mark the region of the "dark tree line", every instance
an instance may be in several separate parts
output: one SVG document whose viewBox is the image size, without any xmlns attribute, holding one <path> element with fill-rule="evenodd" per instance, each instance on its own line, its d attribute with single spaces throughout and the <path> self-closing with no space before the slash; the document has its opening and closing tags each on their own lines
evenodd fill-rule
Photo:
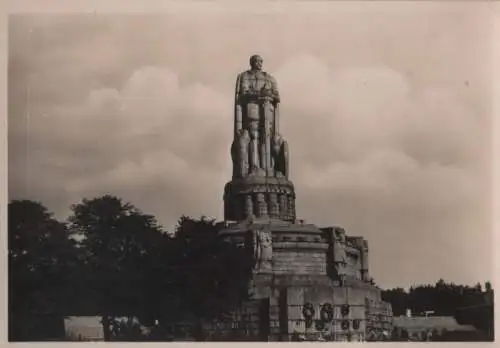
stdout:
<svg viewBox="0 0 500 348">
<path fill-rule="evenodd" d="M 397 288 L 383 291 L 382 296 L 383 300 L 391 303 L 394 316 L 405 315 L 408 308 L 413 314 L 420 315 L 427 311 L 433 311 L 432 315 L 439 316 L 454 316 L 457 310 L 464 307 L 483 305 L 487 300 L 486 293 L 493 291 L 489 282 L 485 283 L 484 290 L 480 283 L 473 286 L 459 285 L 452 283 L 448 283 L 441 279 L 433 285 L 423 285 L 411 287 L 408 292 L 401 288 Z"/>
<path fill-rule="evenodd" d="M 248 297 L 248 284 L 251 266 L 248 256 L 236 247 L 220 239 L 218 235 L 219 224 L 208 218 L 195 219 L 183 216 L 179 220 L 176 230 L 169 234 L 159 225 L 155 217 L 144 213 L 117 197 L 108 195 L 93 199 L 85 199 L 71 207 L 72 212 L 66 222 L 57 221 L 41 203 L 25 200 L 10 201 L 8 209 L 9 266 L 9 341 L 33 341 L 50 339 L 64 334 L 63 328 L 57 326 L 65 316 L 84 315 L 98 315 L 102 318 L 105 340 L 121 340 L 144 339 L 130 320 L 124 324 L 117 323 L 115 317 L 138 318 L 141 324 L 152 326 L 154 322 L 156 339 L 166 339 L 166 328 L 177 322 L 195 319 L 199 322 L 225 313 Z"/>
<path fill-rule="evenodd" d="M 407 291 L 401 288 L 384 291 L 381 297 L 386 301 L 392 304 L 394 316 L 404 315 L 407 309 L 411 310 L 412 314 L 418 316 L 427 314 L 434 316 L 450 316 L 455 318 L 459 324 L 466 325 L 471 325 L 482 332 L 485 336 L 479 340 L 485 339 L 492 341 L 494 337 L 494 293 L 490 283 L 486 282 L 484 288 L 479 283 L 474 286 L 459 285 L 452 283 L 447 283 L 441 279 L 434 285 L 427 285 L 412 287 Z"/>
</svg>

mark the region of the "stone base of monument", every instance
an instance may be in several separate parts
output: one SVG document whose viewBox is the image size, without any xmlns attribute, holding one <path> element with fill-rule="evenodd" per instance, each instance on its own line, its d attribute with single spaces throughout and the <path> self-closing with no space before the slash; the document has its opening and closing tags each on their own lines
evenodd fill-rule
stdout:
<svg viewBox="0 0 500 348">
<path fill-rule="evenodd" d="M 347 251 L 347 265 L 343 268 L 345 272 L 341 276 L 331 256 L 334 248 L 332 239 L 327 229 L 321 229 L 314 225 L 301 222 L 294 223 L 272 218 L 250 218 L 243 222 L 229 225 L 219 233 L 236 245 L 244 246 L 244 251 L 253 253 L 256 261 L 251 288 L 251 299 L 225 320 L 219 321 L 218 326 L 205 326 L 208 338 L 214 340 L 281 341 L 355 341 L 376 340 L 391 331 L 391 306 L 381 300 L 381 291 L 368 280 L 364 280 L 360 270 L 359 259 L 362 251 L 356 253 L 355 244 L 345 246 Z"/>
<path fill-rule="evenodd" d="M 252 216 L 261 217 L 268 217 L 285 221 L 293 222 L 295 219 L 295 195 L 293 183 L 285 178 L 251 175 L 244 178 L 236 178 L 226 184 L 224 191 L 225 217 L 225 221 L 242 221 Z"/>
</svg>

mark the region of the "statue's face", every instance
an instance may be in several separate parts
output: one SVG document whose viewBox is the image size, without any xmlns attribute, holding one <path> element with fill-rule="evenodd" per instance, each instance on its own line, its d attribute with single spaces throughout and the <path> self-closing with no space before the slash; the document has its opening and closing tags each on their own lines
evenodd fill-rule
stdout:
<svg viewBox="0 0 500 348">
<path fill-rule="evenodd" d="M 337 236 L 340 241 L 340 242 L 345 243 L 346 241 L 346 236 L 344 231 L 342 230 L 337 230 L 336 233 Z"/>
<path fill-rule="evenodd" d="M 251 68 L 254 70 L 261 70 L 262 68 L 263 63 L 263 59 L 259 56 L 257 55 L 255 55 L 251 57 L 250 62 Z"/>
</svg>

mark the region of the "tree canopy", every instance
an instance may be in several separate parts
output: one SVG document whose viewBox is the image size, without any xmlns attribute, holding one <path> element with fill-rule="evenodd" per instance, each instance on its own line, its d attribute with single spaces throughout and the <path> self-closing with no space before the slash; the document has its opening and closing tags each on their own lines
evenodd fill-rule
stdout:
<svg viewBox="0 0 500 348">
<path fill-rule="evenodd" d="M 484 304 L 485 300 L 485 294 L 480 283 L 474 286 L 460 285 L 452 283 L 448 283 L 441 279 L 433 285 L 425 285 L 413 286 L 407 291 L 401 288 L 397 288 L 383 291 L 382 296 L 383 300 L 391 303 L 393 312 L 395 316 L 404 315 L 409 308 L 414 314 L 421 314 L 427 311 L 433 311 L 433 315 L 440 316 L 454 316 L 457 310 L 462 307 L 472 306 Z M 486 287 L 491 289 L 491 284 L 487 283 Z"/>
<path fill-rule="evenodd" d="M 51 327 L 50 319 L 63 315 L 65 307 L 74 300 L 69 296 L 72 287 L 69 281 L 68 275 L 76 265 L 76 258 L 78 253 L 65 225 L 55 219 L 41 203 L 25 200 L 13 200 L 8 207 L 8 262 L 9 316 L 9 339 L 26 341 L 47 339 L 58 334 L 58 326 Z"/>
<path fill-rule="evenodd" d="M 71 214 L 65 223 L 57 221 L 41 203 L 29 201 L 12 201 L 9 205 L 9 279 L 11 340 L 40 340 L 48 316 L 97 315 L 102 317 L 106 340 L 123 339 L 123 327 L 135 327 L 130 320 L 122 325 L 115 321 L 115 317 L 134 317 L 147 326 L 157 322 L 164 326 L 184 320 L 210 320 L 228 311 L 248 297 L 248 283 L 252 265 L 247 254 L 221 238 L 218 233 L 220 226 L 215 220 L 204 217 L 197 219 L 182 215 L 173 234 L 166 234 L 154 216 L 146 214 L 131 204 L 116 196 L 106 195 L 92 199 L 85 199 L 71 206 Z M 26 329 L 26 322 L 38 324 L 38 328 Z"/>
</svg>

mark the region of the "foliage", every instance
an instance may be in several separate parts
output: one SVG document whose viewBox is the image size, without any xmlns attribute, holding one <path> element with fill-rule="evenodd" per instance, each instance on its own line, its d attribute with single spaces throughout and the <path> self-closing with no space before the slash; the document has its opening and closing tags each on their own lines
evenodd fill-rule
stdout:
<svg viewBox="0 0 500 348">
<path fill-rule="evenodd" d="M 479 283 L 474 286 L 458 285 L 451 283 L 447 283 L 441 279 L 434 285 L 423 285 L 411 287 L 408 292 L 401 288 L 397 288 L 383 291 L 382 296 L 383 300 L 391 303 L 394 316 L 405 315 L 407 309 L 411 309 L 412 313 L 418 314 L 422 314 L 426 311 L 434 311 L 433 315 L 440 316 L 454 316 L 457 309 L 463 307 L 483 304 L 485 300 L 484 293 Z"/>
<path fill-rule="evenodd" d="M 9 340 L 14 341 L 38 340 L 47 339 L 56 334 L 62 324 L 61 319 L 64 309 L 72 299 L 69 295 L 72 287 L 67 276 L 75 266 L 77 251 L 72 240 L 68 236 L 66 226 L 55 219 L 41 203 L 25 200 L 14 200 L 8 204 L 8 249 L 9 293 Z"/>
<path fill-rule="evenodd" d="M 246 297 L 251 266 L 247 254 L 221 239 L 218 233 L 220 227 L 215 221 L 206 218 L 196 219 L 182 216 L 173 236 L 163 233 L 155 218 L 140 211 L 132 205 L 116 197 L 107 195 L 90 200 L 85 200 L 72 207 L 73 213 L 69 219 L 71 230 L 80 239 L 79 246 L 83 254 L 79 289 L 85 289 L 83 296 L 96 305 L 98 313 L 103 316 L 106 339 L 113 339 L 111 328 L 114 316 L 137 316 L 143 324 L 150 325 L 157 319 L 164 327 L 176 322 L 208 320 L 228 311 Z M 119 336 L 124 337 L 123 333 L 132 328 L 123 328 Z"/>
<path fill-rule="evenodd" d="M 110 322 L 111 331 L 113 335 L 113 341 L 143 341 L 147 339 L 147 335 L 143 332 L 140 324 L 132 318 L 128 318 L 125 320 L 120 320 L 113 318 Z"/>
<path fill-rule="evenodd" d="M 230 310 L 248 297 L 248 291 L 252 264 L 249 255 L 235 246 L 223 240 L 218 233 L 220 226 L 215 220 L 206 218 L 196 219 L 184 216 L 179 221 L 173 238 L 171 242 L 175 260 L 176 288 L 179 292 L 178 296 L 182 299 L 186 311 L 199 318 L 210 319 Z"/>
<path fill-rule="evenodd" d="M 79 280 L 75 280 L 85 292 L 80 295 L 95 306 L 95 310 L 102 316 L 106 339 L 111 339 L 110 322 L 113 316 L 142 316 L 147 315 L 147 309 L 154 306 L 149 289 L 152 275 L 149 271 L 151 267 L 157 260 L 158 251 L 165 237 L 162 233 L 161 229 L 154 217 L 143 213 L 132 205 L 123 201 L 117 197 L 107 195 L 91 200 L 84 199 L 81 203 L 72 206 L 73 214 L 69 217 L 70 227 L 74 235 L 80 240 L 79 245 L 83 255 L 81 259 Z"/>
</svg>

